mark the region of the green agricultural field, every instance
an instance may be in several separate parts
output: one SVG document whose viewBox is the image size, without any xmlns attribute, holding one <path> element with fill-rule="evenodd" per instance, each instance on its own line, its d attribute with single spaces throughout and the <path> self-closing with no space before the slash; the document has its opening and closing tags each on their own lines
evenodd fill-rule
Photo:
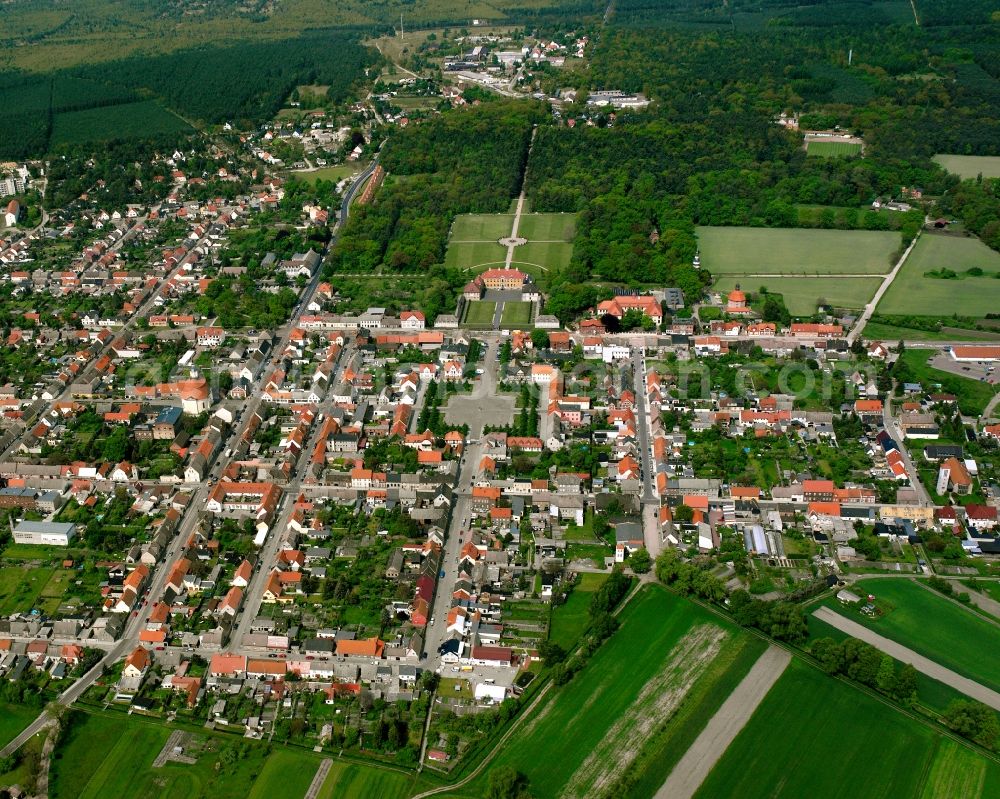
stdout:
<svg viewBox="0 0 1000 799">
<path fill-rule="evenodd" d="M 491 301 L 474 301 L 467 304 L 465 316 L 463 324 L 474 326 L 492 326 L 496 308 L 496 303 Z"/>
<path fill-rule="evenodd" d="M 763 644 L 698 606 L 667 592 L 658 585 L 644 587 L 620 615 L 621 627 L 593 656 L 585 668 L 563 687 L 553 688 L 492 761 L 491 767 L 507 765 L 527 775 L 531 795 L 540 797 L 609 795 L 618 797 L 651 796 L 733 686 L 744 676 L 763 649 Z M 461 796 L 482 797 L 488 776 L 482 775 L 461 791 Z"/>
<path fill-rule="evenodd" d="M 581 573 L 578 577 L 575 585 L 566 602 L 552 609 L 549 639 L 568 650 L 575 645 L 586 628 L 589 617 L 588 611 L 593 595 L 607 579 L 607 575 L 595 573 Z"/>
<path fill-rule="evenodd" d="M 506 328 L 522 328 L 530 326 L 531 322 L 532 308 L 532 303 L 520 301 L 505 301 L 501 317 L 501 325 Z"/>
<path fill-rule="evenodd" d="M 0 748 L 6 745 L 18 735 L 35 719 L 39 716 L 42 708 L 36 708 L 29 705 L 0 702 Z"/>
<path fill-rule="evenodd" d="M 877 311 L 883 314 L 938 315 L 959 311 L 963 316 L 980 317 L 997 310 L 997 298 L 1000 294 L 1000 254 L 988 248 L 977 239 L 945 235 L 923 234 L 892 284 L 879 303 Z M 958 274 L 956 279 L 929 278 L 926 273 L 941 269 L 948 269 Z M 978 267 L 984 271 L 984 276 L 969 276 L 967 270 Z"/>
<path fill-rule="evenodd" d="M 841 141 L 823 141 L 809 140 L 807 144 L 807 155 L 811 157 L 850 157 L 860 154 L 862 150 L 862 146 L 856 143 Z"/>
<path fill-rule="evenodd" d="M 997 796 L 1000 789 L 1000 766 L 849 685 L 829 677 L 798 660 L 793 661 L 695 794 L 698 799 L 724 796 L 769 797 L 775 799 L 862 797 L 923 797 L 927 799 L 974 799 Z"/>
<path fill-rule="evenodd" d="M 906 578 L 863 580 L 856 584 L 856 592 L 862 595 L 869 593 L 875 596 L 877 605 L 883 609 L 883 615 L 875 620 L 844 609 L 834 599 L 825 603 L 834 610 L 954 671 L 995 690 L 1000 690 L 1000 662 L 993 654 L 1000 651 L 1000 628 L 970 610 L 965 609 L 937 593 Z M 934 620 L 933 626 L 927 623 L 928 618 Z"/>
<path fill-rule="evenodd" d="M 70 112 L 59 113 L 54 116 L 50 149 L 62 144 L 69 144 L 176 133 L 192 129 L 186 122 L 154 101 L 138 102 Z"/>
<path fill-rule="evenodd" d="M 892 257 L 900 245 L 900 234 L 886 231 L 850 231 L 811 229 L 721 227 L 698 227 L 697 232 L 702 263 L 712 274 L 805 274 L 820 275 L 843 274 L 884 274 L 890 271 Z"/>
<path fill-rule="evenodd" d="M 469 214 L 456 216 L 449 236 L 452 242 L 464 242 L 495 241 L 510 235 L 512 228 L 514 216 L 503 214 Z"/>
<path fill-rule="evenodd" d="M 247 799 L 272 799 L 277 796 L 304 796 L 309 788 L 316 770 L 319 766 L 319 759 L 313 760 L 296 752 L 278 749 L 268 756 L 263 768 L 253 783 L 253 787 Z"/>
<path fill-rule="evenodd" d="M 833 306 L 859 310 L 873 297 L 882 281 L 876 277 L 832 277 L 826 278 L 780 277 L 766 278 L 726 275 L 718 279 L 713 286 L 714 290 L 726 294 L 738 285 L 746 291 L 755 292 L 765 286 L 771 293 L 782 294 L 786 306 L 792 315 L 807 316 L 814 313 L 820 300 Z"/>
<path fill-rule="evenodd" d="M 576 215 L 568 213 L 538 213 L 534 214 L 522 214 L 519 225 L 518 235 L 531 241 L 548 242 L 572 242 L 576 231 Z"/>
<path fill-rule="evenodd" d="M 320 180 L 337 182 L 356 174 L 361 171 L 361 165 L 353 163 L 320 168 L 313 171 L 298 171 L 290 173 L 295 177 L 301 180 L 311 183 L 315 183 Z"/>
<path fill-rule="evenodd" d="M 957 175 L 963 179 L 974 179 L 981 175 L 985 178 L 993 178 L 1000 177 L 1000 156 L 977 156 L 942 154 L 934 155 L 933 160 L 938 163 L 947 171 Z"/>
</svg>

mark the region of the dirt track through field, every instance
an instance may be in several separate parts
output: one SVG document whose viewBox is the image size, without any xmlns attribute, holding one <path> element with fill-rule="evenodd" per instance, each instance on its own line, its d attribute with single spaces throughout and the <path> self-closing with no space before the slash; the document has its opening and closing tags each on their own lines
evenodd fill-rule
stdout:
<svg viewBox="0 0 1000 799">
<path fill-rule="evenodd" d="M 656 793 L 654 799 L 690 799 L 735 738 L 749 720 L 762 700 L 783 672 L 791 659 L 789 652 L 772 645 L 761 656 L 743 679 L 721 706 L 674 768 L 666 781 Z"/>
<path fill-rule="evenodd" d="M 1000 693 L 961 675 L 914 651 L 890 639 L 880 635 L 826 607 L 821 607 L 812 613 L 817 618 L 850 635 L 874 646 L 883 652 L 902 662 L 911 664 L 919 671 L 1000 712 Z"/>
<path fill-rule="evenodd" d="M 600 742 L 574 772 L 562 794 L 565 799 L 580 799 L 602 795 L 636 758 L 651 732 L 674 712 L 699 676 L 703 673 L 705 665 L 717 654 L 727 634 L 721 629 L 709 623 L 692 628 L 669 653 L 662 669 L 649 680 L 631 705 L 607 731 Z"/>
</svg>

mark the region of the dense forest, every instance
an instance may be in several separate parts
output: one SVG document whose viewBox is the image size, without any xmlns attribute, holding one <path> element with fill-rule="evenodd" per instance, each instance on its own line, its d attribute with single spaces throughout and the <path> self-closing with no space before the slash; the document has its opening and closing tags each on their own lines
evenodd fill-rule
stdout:
<svg viewBox="0 0 1000 799">
<path fill-rule="evenodd" d="M 15 72 L 0 73 L 0 105 L 7 109 L 6 124 L 0 128 L 0 157 L 14 159 L 45 155 L 53 146 L 53 127 L 61 117 L 79 128 L 79 119 L 69 116 L 72 112 L 121 106 L 130 115 L 144 114 L 149 124 L 137 126 L 146 136 L 175 131 L 178 120 L 154 113 L 157 108 L 135 102 L 152 95 L 187 120 L 205 123 L 238 122 L 246 124 L 270 120 L 296 85 L 317 83 L 329 86 L 328 97 L 336 102 L 348 98 L 369 67 L 377 61 L 377 52 L 361 46 L 357 32 L 313 32 L 294 39 L 268 42 L 245 42 L 181 51 L 154 57 L 137 57 L 76 68 L 46 75 Z M 80 142 L 131 137 L 116 130 L 115 115 L 109 112 L 105 131 L 92 118 L 89 131 L 78 131 Z"/>
<path fill-rule="evenodd" d="M 512 197 L 518 194 L 533 125 L 545 118 L 542 105 L 534 102 L 495 102 L 451 112 L 402 130 L 390 140 L 380 161 L 389 175 L 372 204 L 355 209 L 332 252 L 328 268 L 333 272 L 370 272 L 382 263 L 399 270 L 426 270 L 443 261 L 449 228 L 457 213 L 505 213 Z"/>
</svg>

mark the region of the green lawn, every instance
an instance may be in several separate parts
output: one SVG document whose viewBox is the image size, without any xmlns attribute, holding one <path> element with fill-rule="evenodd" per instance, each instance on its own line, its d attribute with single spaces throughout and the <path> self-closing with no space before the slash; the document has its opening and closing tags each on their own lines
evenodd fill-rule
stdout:
<svg viewBox="0 0 1000 799">
<path fill-rule="evenodd" d="M 0 748 L 6 745 L 18 735 L 35 719 L 40 715 L 41 709 L 22 704 L 16 704 L 5 702 L 0 702 Z"/>
<path fill-rule="evenodd" d="M 938 316 L 958 312 L 965 316 L 978 317 L 997 310 L 997 298 L 1000 294 L 1000 280 L 993 275 L 1000 275 L 1000 254 L 988 248 L 977 239 L 946 235 L 924 233 L 878 306 L 878 312 L 885 314 L 931 315 Z M 958 279 L 944 279 L 929 277 L 925 273 L 941 269 L 949 269 L 959 274 Z M 986 274 L 980 277 L 969 276 L 963 273 L 974 267 L 982 268 Z"/>
<path fill-rule="evenodd" d="M 463 322 L 464 324 L 480 326 L 487 325 L 492 325 L 493 318 L 495 314 L 496 307 L 496 303 L 491 301 L 474 301 L 467 304 L 467 308 Z"/>
<path fill-rule="evenodd" d="M 531 241 L 547 242 L 554 241 L 571 242 L 575 236 L 576 228 L 576 215 L 568 213 L 541 213 L 537 214 L 522 214 L 519 225 L 518 235 Z"/>
<path fill-rule="evenodd" d="M 738 285 L 746 291 L 756 291 L 765 286 L 770 292 L 782 294 L 786 306 L 793 315 L 806 316 L 814 314 L 819 300 L 839 308 L 860 309 L 873 297 L 882 281 L 876 277 L 854 277 L 820 278 L 791 277 L 761 278 L 742 276 L 726 275 L 719 278 L 712 287 L 725 295 Z"/>
<path fill-rule="evenodd" d="M 521 263 L 535 266 L 547 271 L 568 266 L 572 255 L 572 243 L 555 242 L 529 241 L 528 243 L 515 248 L 512 264 L 516 266 Z"/>
<path fill-rule="evenodd" d="M 698 227 L 697 232 L 702 263 L 712 274 L 812 274 L 817 275 L 840 274 L 886 274 L 891 268 L 891 258 L 900 245 L 900 234 L 886 231 L 850 231 L 811 229 L 730 227 Z"/>
<path fill-rule="evenodd" d="M 310 183 L 314 183 L 320 180 L 338 182 L 361 171 L 362 166 L 356 163 L 345 164 L 320 168 L 314 171 L 306 171 L 292 172 L 291 174 L 297 178 Z"/>
<path fill-rule="evenodd" d="M 927 799 L 976 799 L 996 796 L 1000 788 L 1000 766 L 875 699 L 794 659 L 695 795 L 702 799 L 725 796 L 830 799 L 873 797 L 923 797 Z"/>
<path fill-rule="evenodd" d="M 958 175 L 963 179 L 974 179 L 980 174 L 985 178 L 991 178 L 1000 177 L 1000 156 L 979 156 L 939 154 L 934 156 L 933 160 L 940 164 L 947 171 Z"/>
<path fill-rule="evenodd" d="M 519 301 L 505 301 L 501 317 L 501 325 L 507 328 L 521 328 L 529 326 L 531 323 L 532 303 Z"/>
<path fill-rule="evenodd" d="M 553 608 L 549 639 L 568 650 L 576 644 L 586 628 L 589 616 L 588 611 L 593 594 L 597 591 L 607 578 L 606 574 L 582 573 L 577 576 L 576 584 L 565 603 Z"/>
<path fill-rule="evenodd" d="M 809 140 L 807 144 L 807 155 L 813 157 L 848 157 L 857 155 L 861 153 L 862 148 L 860 144 L 856 143 L 840 141 L 823 141 Z"/>
<path fill-rule="evenodd" d="M 452 242 L 476 242 L 485 241 L 494 242 L 499 239 L 509 236 L 513 223 L 513 215 L 468 214 L 456 216 L 449 236 Z"/>
<path fill-rule="evenodd" d="M 506 249 L 494 241 L 468 242 L 451 241 L 448 246 L 445 258 L 446 266 L 462 269 L 478 268 L 477 271 L 481 271 L 489 266 L 501 266 L 505 263 Z"/>
<path fill-rule="evenodd" d="M 995 656 L 1000 650 L 1000 628 L 972 612 L 957 605 L 944 597 L 905 578 L 858 581 L 854 590 L 860 595 L 869 593 L 875 596 L 877 604 L 886 611 L 883 616 L 873 619 L 844 609 L 834 600 L 827 602 L 828 606 L 857 622 L 931 659 L 948 668 L 995 690 L 1000 690 L 1000 661 Z"/>
<path fill-rule="evenodd" d="M 531 796 L 650 796 L 734 685 L 748 670 L 764 647 L 760 642 L 697 606 L 654 585 L 646 586 L 620 615 L 621 627 L 566 686 L 551 691 L 491 763 L 491 767 L 510 765 L 528 776 Z M 488 777 L 482 775 L 461 792 L 464 796 L 482 797 Z"/>
</svg>

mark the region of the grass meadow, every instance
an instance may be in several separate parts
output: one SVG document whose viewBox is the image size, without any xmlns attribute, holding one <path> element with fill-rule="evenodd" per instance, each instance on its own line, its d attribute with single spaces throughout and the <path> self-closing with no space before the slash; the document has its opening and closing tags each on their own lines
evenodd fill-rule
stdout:
<svg viewBox="0 0 1000 799">
<path fill-rule="evenodd" d="M 725 275 L 716 280 L 713 289 L 726 294 L 738 285 L 746 291 L 755 292 L 765 286 L 769 292 L 782 294 L 786 306 L 793 315 L 806 316 L 815 313 L 819 299 L 837 308 L 860 309 L 873 297 L 882 281 L 876 277 L 842 277 L 830 278 L 782 277 L 760 278 Z"/>
<path fill-rule="evenodd" d="M 276 747 L 271 751 L 263 744 L 234 737 L 196 733 L 184 753 L 198 758 L 194 765 L 170 762 L 154 770 L 151 765 L 172 731 L 167 726 L 133 717 L 115 717 L 77 712 L 52 764 L 50 797 L 144 799 L 154 796 L 166 799 L 240 799 L 304 795 L 322 759 L 316 754 Z M 413 775 L 337 761 L 320 791 L 320 797 L 402 799 L 419 788 Z"/>
<path fill-rule="evenodd" d="M 832 678 L 798 660 L 793 660 L 694 796 L 698 799 L 723 796 L 768 797 L 772 799 L 872 797 L 919 797 L 923 799 L 977 799 L 997 796 L 1000 789 L 1000 767 L 973 751 L 845 683 Z"/>
<path fill-rule="evenodd" d="M 831 275 L 836 274 L 884 274 L 891 270 L 891 260 L 900 243 L 900 234 L 889 231 L 850 231 L 818 229 L 728 227 L 697 227 L 702 265 L 714 275 L 747 274 Z"/>
<path fill-rule="evenodd" d="M 957 312 L 969 317 L 984 316 L 988 313 L 997 311 L 1000 292 L 1000 270 L 1000 254 L 990 249 L 977 239 L 945 235 L 924 234 L 917 244 L 878 306 L 878 312 L 884 314 L 928 315 L 939 316 Z M 929 277 L 925 273 L 942 269 L 949 269 L 959 274 L 954 280 Z M 975 266 L 984 270 L 985 274 L 980 277 L 968 276 L 965 271 Z"/>
<path fill-rule="evenodd" d="M 351 163 L 319 168 L 313 171 L 295 171 L 290 173 L 295 177 L 306 182 L 314 184 L 319 180 L 323 180 L 337 182 L 356 174 L 361 171 L 361 166 L 355 163 Z"/>
<path fill-rule="evenodd" d="M 869 593 L 875 596 L 877 605 L 883 609 L 883 615 L 874 620 L 857 613 L 847 613 L 834 601 L 827 602 L 828 606 L 878 633 L 922 654 L 948 668 L 995 690 L 1000 690 L 1000 663 L 994 655 L 1000 651 L 1000 627 L 927 588 L 905 578 L 893 579 L 858 581 L 855 591 L 861 595 Z M 927 619 L 934 619 L 934 625 L 928 625 Z"/>
<path fill-rule="evenodd" d="M 976 179 L 980 174 L 985 178 L 993 178 L 1000 177 L 1000 156 L 979 156 L 944 154 L 939 154 L 934 156 L 933 160 L 939 164 L 947 171 L 957 175 L 963 179 Z"/>
<path fill-rule="evenodd" d="M 26 705 L 4 702 L 0 702 L 0 749 L 19 735 L 33 720 L 39 716 L 41 709 Z"/>
<path fill-rule="evenodd" d="M 553 608 L 551 617 L 549 639 L 558 644 L 568 651 L 576 644 L 586 628 L 590 603 L 594 594 L 606 580 L 608 575 L 597 573 L 581 573 L 577 579 L 576 584 L 565 603 Z"/>
</svg>

